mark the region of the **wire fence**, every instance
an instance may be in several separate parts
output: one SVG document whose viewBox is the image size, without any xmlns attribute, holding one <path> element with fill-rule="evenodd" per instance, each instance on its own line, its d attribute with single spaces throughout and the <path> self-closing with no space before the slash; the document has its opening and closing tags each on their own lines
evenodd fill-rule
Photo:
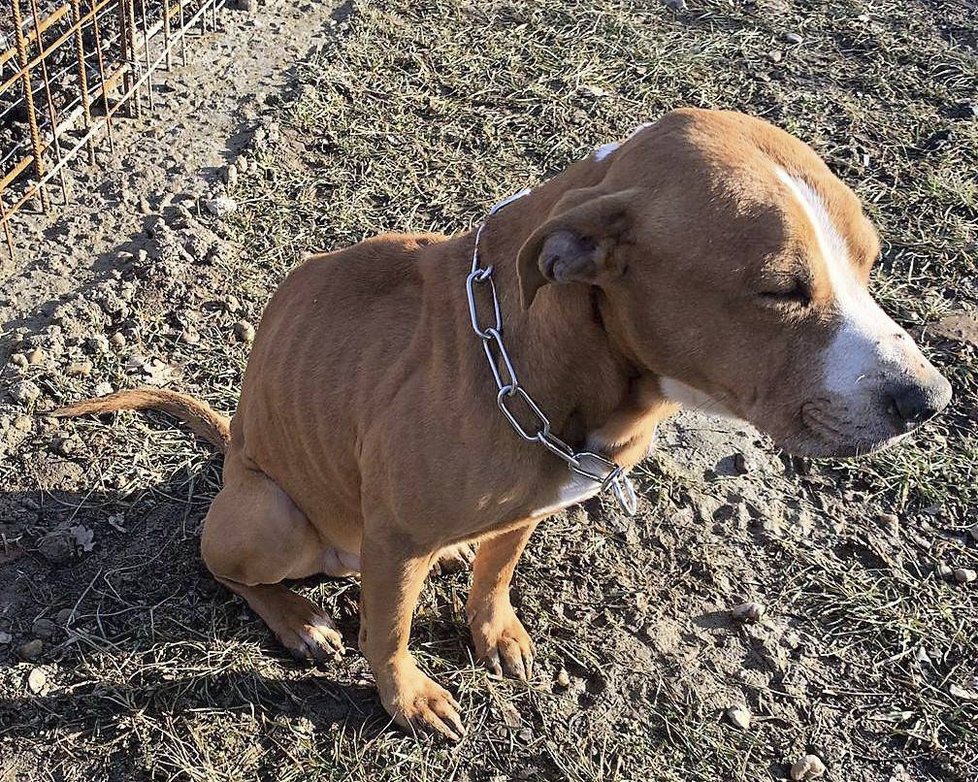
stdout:
<svg viewBox="0 0 978 782">
<path fill-rule="evenodd" d="M 113 124 L 124 117 L 139 117 L 154 109 L 153 75 L 161 68 L 171 69 L 175 55 L 185 62 L 188 36 L 217 28 L 217 11 L 226 0 L 4 0 L 9 10 L 0 12 L 0 219 L 8 252 L 15 257 L 11 220 L 18 211 L 32 206 L 46 212 L 56 207 L 52 195 L 64 206 L 72 200 L 65 166 L 82 153 L 94 164 L 97 145 L 105 143 L 114 151 Z"/>
</svg>

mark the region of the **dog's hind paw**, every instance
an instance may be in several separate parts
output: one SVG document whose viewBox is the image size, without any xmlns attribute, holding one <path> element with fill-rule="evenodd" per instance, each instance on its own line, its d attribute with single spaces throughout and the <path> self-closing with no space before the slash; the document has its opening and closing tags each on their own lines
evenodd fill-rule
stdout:
<svg viewBox="0 0 978 782">
<path fill-rule="evenodd" d="M 463 543 L 444 548 L 439 553 L 431 569 L 431 575 L 437 575 L 458 572 L 469 568 L 475 556 L 475 549 L 471 544 Z"/>
<path fill-rule="evenodd" d="M 287 609 L 276 617 L 272 628 L 279 640 L 297 661 L 321 664 L 335 660 L 345 652 L 342 636 L 331 618 L 309 600 L 293 593 L 295 599 L 288 602 Z"/>
</svg>

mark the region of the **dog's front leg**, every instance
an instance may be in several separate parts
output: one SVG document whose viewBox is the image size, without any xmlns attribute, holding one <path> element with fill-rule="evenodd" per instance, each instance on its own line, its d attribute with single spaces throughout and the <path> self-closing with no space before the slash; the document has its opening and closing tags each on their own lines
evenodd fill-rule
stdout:
<svg viewBox="0 0 978 782">
<path fill-rule="evenodd" d="M 409 731 L 420 732 L 435 731 L 456 742 L 465 732 L 458 711 L 459 707 L 452 695 L 422 672 L 408 650 L 412 615 L 423 584 L 437 552 L 415 552 L 403 537 L 383 529 L 367 529 L 365 533 L 361 550 L 361 623 L 359 643 L 374 673 L 381 701 L 396 722 Z"/>
<path fill-rule="evenodd" d="M 526 681 L 531 676 L 534 650 L 532 641 L 515 613 L 510 601 L 510 584 L 517 563 L 537 523 L 531 522 L 522 527 L 500 534 L 481 543 L 473 564 L 473 584 L 467 604 L 467 614 L 474 645 L 478 658 L 486 663 L 497 676 L 504 673 Z"/>
</svg>

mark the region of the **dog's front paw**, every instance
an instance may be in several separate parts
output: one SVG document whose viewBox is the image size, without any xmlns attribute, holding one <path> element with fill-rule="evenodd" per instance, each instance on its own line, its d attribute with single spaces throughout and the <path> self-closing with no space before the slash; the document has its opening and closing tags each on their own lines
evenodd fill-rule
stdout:
<svg viewBox="0 0 978 782">
<path fill-rule="evenodd" d="M 378 680 L 382 703 L 398 725 L 415 734 L 436 733 L 452 741 L 459 741 L 466 733 L 459 714 L 459 705 L 450 693 L 419 670 L 412 661 L 402 666 L 388 686 Z"/>
<path fill-rule="evenodd" d="M 535 648 L 531 639 L 510 605 L 503 606 L 485 611 L 476 611 L 470 620 L 470 628 L 477 657 L 486 664 L 492 673 L 498 676 L 506 675 L 526 681 L 532 676 L 532 672 Z"/>
</svg>

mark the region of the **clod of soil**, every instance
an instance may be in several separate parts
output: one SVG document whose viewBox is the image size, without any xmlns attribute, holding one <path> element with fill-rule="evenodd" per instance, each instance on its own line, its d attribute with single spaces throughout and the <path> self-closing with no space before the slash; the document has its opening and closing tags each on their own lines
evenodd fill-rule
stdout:
<svg viewBox="0 0 978 782">
<path fill-rule="evenodd" d="M 756 602 L 746 602 L 734 608 L 731 613 L 734 618 L 744 622 L 754 623 L 760 621 L 766 613 L 766 608 L 763 604 Z"/>
<path fill-rule="evenodd" d="M 86 377 L 91 374 L 93 367 L 92 362 L 88 361 L 84 361 L 70 365 L 66 371 L 67 375 L 73 377 Z"/>
<path fill-rule="evenodd" d="M 823 776 L 826 771 L 826 767 L 820 758 L 813 754 L 807 754 L 801 758 L 791 767 L 790 774 L 790 778 L 795 782 L 801 782 L 804 780 L 814 779 Z"/>
<path fill-rule="evenodd" d="M 256 332 L 254 326 L 246 320 L 239 320 L 234 324 L 233 329 L 235 335 L 238 340 L 246 343 L 250 343 L 254 340 Z"/>
<path fill-rule="evenodd" d="M 25 380 L 12 385 L 9 391 L 10 398 L 22 405 L 27 406 L 38 400 L 41 395 L 41 390 L 36 384 L 29 380 Z"/>
<path fill-rule="evenodd" d="M 32 661 L 37 659 L 43 651 L 44 645 L 40 639 L 34 639 L 20 645 L 17 650 L 18 655 L 23 659 L 27 661 Z"/>
<path fill-rule="evenodd" d="M 75 539 L 67 530 L 55 530 L 42 537 L 38 543 L 38 550 L 43 557 L 52 564 L 63 564 L 71 560 L 75 553 Z"/>
<path fill-rule="evenodd" d="M 978 572 L 972 569 L 966 568 L 958 568 L 953 571 L 954 578 L 960 583 L 965 584 L 974 582 L 978 577 Z"/>
<path fill-rule="evenodd" d="M 212 214 L 218 217 L 224 216 L 237 210 L 238 206 L 237 202 L 232 198 L 228 196 L 217 196 L 217 197 L 205 200 L 204 203 L 205 208 Z"/>
</svg>

